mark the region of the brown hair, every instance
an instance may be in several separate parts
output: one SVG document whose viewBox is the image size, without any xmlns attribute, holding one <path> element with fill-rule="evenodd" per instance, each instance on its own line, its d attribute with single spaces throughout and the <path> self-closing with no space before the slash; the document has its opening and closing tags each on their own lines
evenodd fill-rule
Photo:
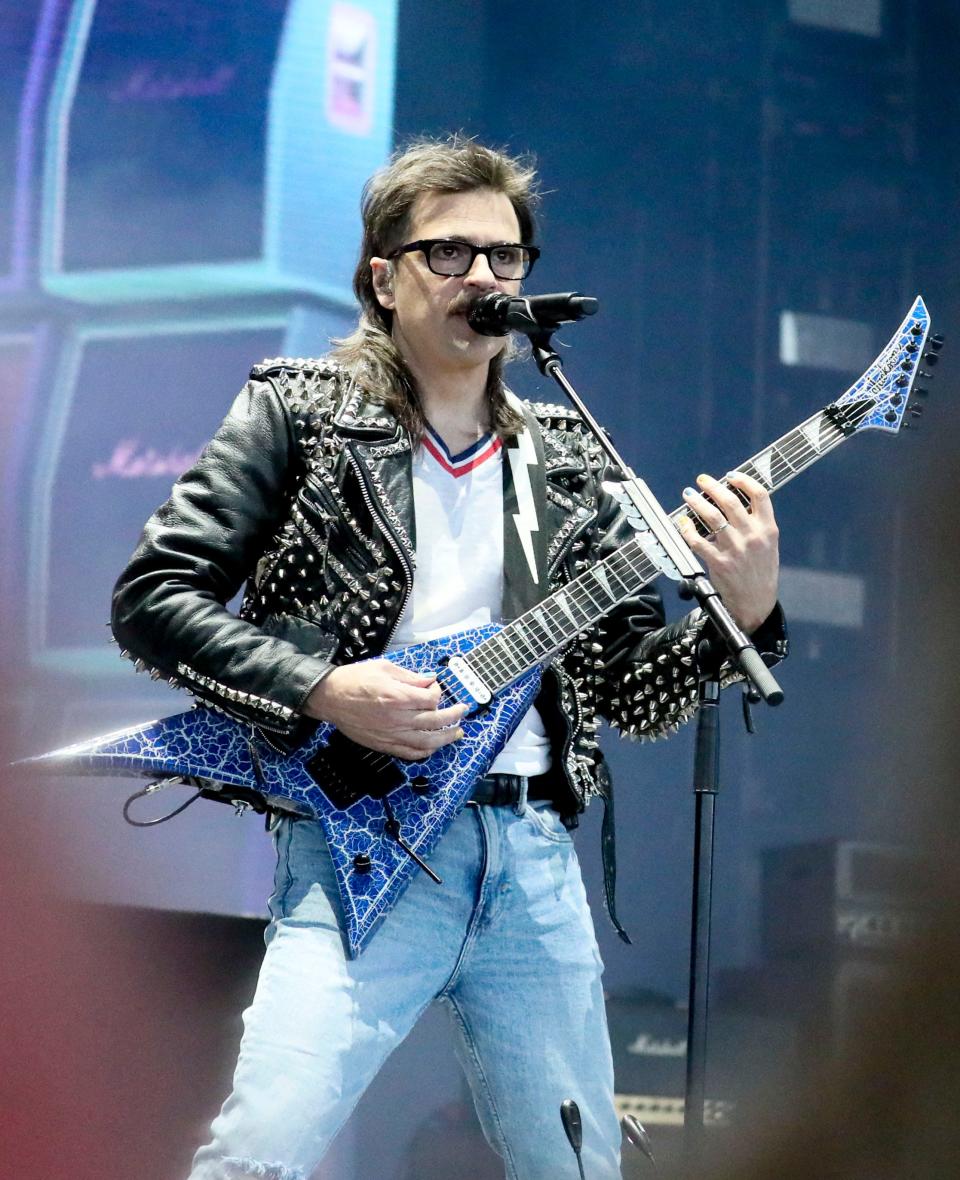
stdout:
<svg viewBox="0 0 960 1180">
<path fill-rule="evenodd" d="M 364 188 L 361 204 L 363 235 L 353 286 L 361 311 L 358 325 L 350 335 L 334 342 L 333 356 L 354 373 L 360 383 L 389 408 L 417 442 L 423 433 L 424 419 L 415 380 L 391 336 L 392 312 L 381 306 L 375 295 L 370 261 L 374 257 L 385 257 L 403 243 L 410 227 L 410 216 L 416 200 L 423 192 L 458 193 L 488 188 L 507 196 L 517 214 L 522 242 L 531 243 L 534 235 L 534 209 L 539 200 L 534 169 L 529 161 L 484 146 L 470 138 L 454 135 L 445 140 L 420 139 L 395 154 L 389 164 L 373 175 Z M 490 362 L 487 387 L 493 428 L 502 438 L 514 435 L 522 428 L 522 420 L 506 401 L 502 376 L 504 362 L 512 353 L 510 347 Z"/>
</svg>

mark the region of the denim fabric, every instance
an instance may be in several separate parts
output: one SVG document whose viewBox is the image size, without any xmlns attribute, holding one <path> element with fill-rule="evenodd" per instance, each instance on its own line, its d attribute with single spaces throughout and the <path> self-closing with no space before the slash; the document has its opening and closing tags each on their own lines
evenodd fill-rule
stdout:
<svg viewBox="0 0 960 1180">
<path fill-rule="evenodd" d="M 212 1126 L 213 1142 L 197 1152 L 190 1180 L 224 1180 L 255 1175 L 280 1180 L 306 1180 L 388 1055 L 403 1040 L 427 1006 L 437 999 L 450 1011 L 458 1050 L 487 1139 L 503 1159 L 509 1180 L 576 1180 L 579 1173 L 562 1128 L 558 1110 L 563 1098 L 575 1097 L 583 1114 L 583 1166 L 590 1180 L 619 1180 L 620 1132 L 613 1104 L 613 1073 L 600 979 L 602 968 L 573 843 L 554 811 L 544 804 L 497 807 L 469 805 L 454 823 L 431 858 L 443 886 L 419 873 L 359 959 L 347 959 L 338 922 L 339 904 L 330 861 L 318 823 L 284 821 L 275 834 L 278 858 L 266 952 L 254 1001 L 243 1017 L 245 1027 L 232 1093 Z"/>
</svg>

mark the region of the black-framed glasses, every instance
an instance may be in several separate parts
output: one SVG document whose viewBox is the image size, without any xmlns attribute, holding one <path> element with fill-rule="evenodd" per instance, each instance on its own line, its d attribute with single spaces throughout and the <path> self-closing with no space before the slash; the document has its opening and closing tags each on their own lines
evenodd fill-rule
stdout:
<svg viewBox="0 0 960 1180">
<path fill-rule="evenodd" d="M 539 247 L 511 243 L 482 246 L 459 240 L 437 239 L 422 239 L 400 247 L 389 254 L 388 259 L 394 259 L 400 254 L 419 251 L 423 253 L 428 267 L 433 273 L 446 277 L 458 277 L 469 273 L 478 254 L 484 255 L 494 276 L 502 280 L 517 281 L 526 278 L 540 254 Z"/>
</svg>

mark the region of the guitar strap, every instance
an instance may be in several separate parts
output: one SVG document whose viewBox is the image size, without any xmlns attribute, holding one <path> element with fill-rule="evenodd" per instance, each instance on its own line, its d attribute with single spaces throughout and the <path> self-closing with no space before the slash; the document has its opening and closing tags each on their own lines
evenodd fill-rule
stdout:
<svg viewBox="0 0 960 1180">
<path fill-rule="evenodd" d="M 507 394 L 509 402 L 524 418 L 525 428 L 506 443 L 503 466 L 503 486 L 504 572 L 502 613 L 504 621 L 509 621 L 524 613 L 549 593 L 547 573 L 546 500 L 545 456 L 539 425 L 531 411 L 512 394 Z"/>
</svg>

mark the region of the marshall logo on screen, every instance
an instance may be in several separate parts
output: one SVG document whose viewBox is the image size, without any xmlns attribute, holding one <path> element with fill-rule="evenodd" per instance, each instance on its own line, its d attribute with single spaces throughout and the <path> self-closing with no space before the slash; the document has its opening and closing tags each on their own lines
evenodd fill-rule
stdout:
<svg viewBox="0 0 960 1180">
<path fill-rule="evenodd" d="M 225 94 L 237 75 L 236 67 L 231 65 L 221 65 L 206 75 L 194 72 L 184 76 L 179 76 L 159 69 L 156 63 L 147 63 L 133 69 L 128 77 L 122 80 L 110 93 L 111 100 L 117 102 L 132 101 L 173 101 L 183 98 L 198 98 Z"/>
<path fill-rule="evenodd" d="M 164 477 L 176 479 L 199 458 L 201 447 L 189 450 L 177 446 L 169 447 L 157 447 L 143 444 L 138 438 L 125 438 L 116 444 L 107 460 L 94 462 L 90 472 L 95 480 L 114 478 L 129 479 Z"/>
</svg>

